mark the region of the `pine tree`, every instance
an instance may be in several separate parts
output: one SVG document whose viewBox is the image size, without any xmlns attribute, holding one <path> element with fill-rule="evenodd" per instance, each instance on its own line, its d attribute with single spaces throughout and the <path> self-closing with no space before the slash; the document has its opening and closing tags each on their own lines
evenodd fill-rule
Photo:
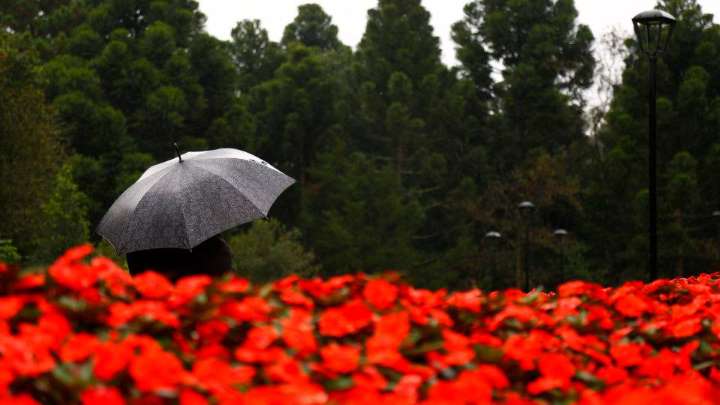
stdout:
<svg viewBox="0 0 720 405">
<path fill-rule="evenodd" d="M 305 4 L 298 7 L 298 14 L 290 24 L 286 26 L 284 32 L 281 43 L 286 46 L 293 42 L 299 42 L 308 47 L 315 47 L 324 51 L 331 50 L 337 50 L 343 46 L 337 37 L 338 31 L 338 27 L 332 23 L 331 17 L 325 13 L 323 9 L 317 4 Z"/>
<path fill-rule="evenodd" d="M 495 113 L 500 119 L 498 133 L 490 141 L 497 154 L 501 171 L 506 172 L 524 161 L 531 150 L 538 148 L 551 152 L 559 151 L 584 137 L 583 106 L 582 91 L 591 86 L 594 64 L 591 48 L 593 37 L 588 27 L 576 23 L 577 13 L 573 0 L 552 1 L 548 0 L 475 0 L 465 7 L 466 18 L 455 26 L 455 38 L 458 44 L 458 54 L 466 72 L 481 90 L 487 87 L 487 78 L 484 61 L 489 53 L 492 61 L 503 65 L 502 79 L 494 88 L 497 106 Z"/>
</svg>

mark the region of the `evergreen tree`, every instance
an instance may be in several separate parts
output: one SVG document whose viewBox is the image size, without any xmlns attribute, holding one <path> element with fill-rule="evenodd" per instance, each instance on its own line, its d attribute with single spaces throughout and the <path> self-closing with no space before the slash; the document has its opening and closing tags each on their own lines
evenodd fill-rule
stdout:
<svg viewBox="0 0 720 405">
<path fill-rule="evenodd" d="M 260 26 L 260 20 L 244 20 L 237 23 L 233 29 L 231 35 L 230 51 L 238 71 L 238 86 L 241 91 L 247 92 L 253 87 L 263 82 L 271 79 L 275 71 L 283 61 L 283 54 L 279 44 L 270 41 L 266 30 Z"/>
<path fill-rule="evenodd" d="M 293 42 L 299 42 L 308 47 L 316 47 L 322 50 L 337 50 L 343 46 L 337 37 L 338 31 L 338 27 L 332 23 L 331 17 L 325 13 L 323 9 L 317 4 L 305 4 L 298 7 L 298 14 L 294 20 L 288 25 L 285 28 L 281 43 L 286 46 Z"/>
<path fill-rule="evenodd" d="M 11 239 L 23 257 L 29 256 L 37 246 L 39 238 L 50 230 L 45 229 L 41 207 L 52 189 L 54 176 L 66 158 L 61 146 L 61 142 L 51 109 L 46 103 L 35 68 L 39 62 L 28 38 L 0 31 L 0 98 L 2 106 L 0 110 L 0 212 L 2 216 L 0 223 L 0 239 Z"/>
<path fill-rule="evenodd" d="M 74 169 L 80 190 L 93 200 L 89 203 L 91 223 L 96 224 L 117 195 L 117 191 L 138 168 L 128 162 L 126 156 L 150 155 L 155 162 L 173 156 L 172 141 L 178 141 L 184 150 L 237 145 L 255 131 L 246 113 L 246 102 L 237 99 L 237 73 L 226 44 L 202 32 L 205 17 L 198 10 L 197 2 L 190 0 L 124 1 L 100 0 L 90 2 L 33 2 L 8 9 L 2 20 L 14 30 L 38 33 L 38 46 L 51 51 L 43 52 L 46 62 L 43 71 L 47 84 L 47 96 L 58 112 L 63 134 L 72 152 L 83 156 L 84 167 Z M 136 162 L 148 163 L 146 159 L 130 159 Z"/>
<path fill-rule="evenodd" d="M 406 196 L 400 186 L 400 178 L 391 166 L 377 164 L 362 153 L 349 151 L 342 142 L 336 142 L 329 149 L 319 155 L 317 164 L 310 171 L 313 181 L 312 187 L 307 190 L 304 226 L 312 247 L 322 264 L 323 274 L 329 275 L 360 271 L 372 272 L 390 269 L 406 271 L 413 277 L 412 270 L 419 264 L 421 258 L 411 243 L 423 220 L 423 213 L 417 200 Z M 415 281 L 422 283 L 429 281 L 416 276 Z"/>
<path fill-rule="evenodd" d="M 53 189 L 49 195 L 49 199 L 41 206 L 44 231 L 38 240 L 38 244 L 32 256 L 34 260 L 44 263 L 50 263 L 59 255 L 69 248 L 87 242 L 89 235 L 89 223 L 87 219 L 87 197 L 79 190 L 72 177 L 72 169 L 69 164 L 65 164 L 58 173 L 55 179 Z"/>
<path fill-rule="evenodd" d="M 502 64 L 502 79 L 494 88 L 500 128 L 490 142 L 497 155 L 501 171 L 505 172 L 523 162 L 532 149 L 541 148 L 554 153 L 583 138 L 584 131 L 582 91 L 591 86 L 594 64 L 591 48 L 593 36 L 588 27 L 576 23 L 577 13 L 573 0 L 523 0 L 519 1 L 499 0 L 475 0 L 465 7 L 466 18 L 455 26 L 454 32 L 463 69 L 481 90 L 486 88 L 487 78 L 484 64 L 488 51 L 493 61 Z"/>
</svg>

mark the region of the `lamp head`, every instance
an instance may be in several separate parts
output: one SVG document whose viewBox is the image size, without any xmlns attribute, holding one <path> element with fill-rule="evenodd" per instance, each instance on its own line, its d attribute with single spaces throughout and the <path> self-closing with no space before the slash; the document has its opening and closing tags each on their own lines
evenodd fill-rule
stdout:
<svg viewBox="0 0 720 405">
<path fill-rule="evenodd" d="M 531 211 L 535 209 L 535 205 L 532 202 L 528 201 L 524 201 L 519 204 L 518 203 L 518 207 L 521 211 L 525 211 L 527 212 Z"/>
<path fill-rule="evenodd" d="M 636 36 L 641 51 L 653 58 L 667 50 L 676 22 L 675 17 L 662 10 L 648 10 L 637 15 L 632 19 Z"/>
</svg>

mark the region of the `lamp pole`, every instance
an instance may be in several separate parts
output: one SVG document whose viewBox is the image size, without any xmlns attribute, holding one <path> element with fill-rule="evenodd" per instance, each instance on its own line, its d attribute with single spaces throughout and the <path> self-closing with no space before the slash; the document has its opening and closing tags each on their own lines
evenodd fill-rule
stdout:
<svg viewBox="0 0 720 405">
<path fill-rule="evenodd" d="M 517 206 L 523 215 L 525 224 L 524 254 L 523 265 L 524 274 L 525 282 L 525 292 L 529 291 L 529 271 L 530 263 L 529 265 L 530 255 L 529 251 L 530 249 L 530 231 L 529 233 L 530 225 L 530 219 L 532 211 L 535 209 L 535 205 L 529 201 L 523 201 Z"/>
<path fill-rule="evenodd" d="M 657 56 L 666 50 L 670 40 L 676 20 L 673 16 L 661 10 L 651 10 L 640 13 L 632 19 L 641 51 L 649 57 L 649 131 L 648 135 L 649 159 L 649 259 L 648 263 L 650 280 L 657 279 L 658 273 L 657 219 L 657 188 L 656 167 L 657 163 L 656 154 L 656 84 Z"/>
<path fill-rule="evenodd" d="M 497 276 L 497 252 L 498 248 L 497 246 L 502 238 L 502 235 L 498 232 L 493 230 L 486 233 L 484 239 L 489 242 L 487 243 L 488 247 L 491 251 L 492 271 L 492 280 L 494 281 Z"/>
<path fill-rule="evenodd" d="M 565 279 L 565 273 L 566 257 L 567 255 L 565 245 L 565 238 L 568 234 L 567 229 L 559 228 L 554 230 L 553 234 L 558 240 L 560 245 L 561 255 L 561 278 L 563 282 Z"/>
<path fill-rule="evenodd" d="M 712 218 L 714 219 L 716 230 L 716 247 L 718 250 L 717 257 L 720 262 L 720 210 L 715 210 L 712 214 Z"/>
<path fill-rule="evenodd" d="M 657 186 L 656 167 L 657 163 L 656 148 L 656 84 L 657 56 L 653 53 L 649 58 L 650 81 L 649 96 L 649 190 L 649 244 L 650 254 L 649 267 L 651 280 L 656 280 L 658 272 L 657 268 L 658 262 L 657 231 Z"/>
</svg>

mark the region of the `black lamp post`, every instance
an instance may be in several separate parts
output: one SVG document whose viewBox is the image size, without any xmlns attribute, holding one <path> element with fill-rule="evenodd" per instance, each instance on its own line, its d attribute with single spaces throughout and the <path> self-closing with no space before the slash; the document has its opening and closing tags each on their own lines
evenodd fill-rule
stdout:
<svg viewBox="0 0 720 405">
<path fill-rule="evenodd" d="M 554 230 L 553 234 L 558 240 L 560 244 L 561 254 L 561 277 L 564 282 L 565 276 L 565 270 L 566 258 L 565 239 L 569 233 L 564 228 L 559 228 Z"/>
<path fill-rule="evenodd" d="M 529 250 L 529 235 L 530 221 L 531 215 L 535 208 L 535 206 L 532 202 L 528 201 L 522 201 L 518 206 L 518 208 L 522 214 L 525 224 L 524 256 L 523 265 L 524 274 L 525 278 L 525 291 L 529 291 L 529 257 L 530 259 Z"/>
<path fill-rule="evenodd" d="M 716 210 L 712 212 L 712 217 L 714 221 L 716 228 L 716 241 L 718 252 L 718 260 L 720 260 L 720 210 Z"/>
<path fill-rule="evenodd" d="M 657 278 L 657 251 L 657 191 L 656 168 L 656 80 L 657 58 L 659 54 L 665 52 L 670 41 L 676 20 L 673 16 L 661 10 L 651 10 L 640 13 L 632 19 L 640 50 L 648 56 L 650 68 L 649 99 L 649 234 L 649 273 L 651 280 Z"/>
<path fill-rule="evenodd" d="M 501 233 L 493 230 L 486 233 L 484 239 L 489 242 L 488 244 L 491 251 L 492 268 L 493 274 L 493 280 L 497 275 L 497 251 L 498 249 L 497 245 L 501 242 L 502 237 Z"/>
</svg>

